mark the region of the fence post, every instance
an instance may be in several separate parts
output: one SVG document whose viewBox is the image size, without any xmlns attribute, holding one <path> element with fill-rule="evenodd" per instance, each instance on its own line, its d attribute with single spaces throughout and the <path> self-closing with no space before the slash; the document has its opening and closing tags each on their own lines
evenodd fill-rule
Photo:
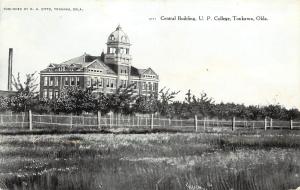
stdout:
<svg viewBox="0 0 300 190">
<path fill-rule="evenodd" d="M 271 117 L 270 122 L 270 127 L 272 130 L 273 126 L 273 119 Z"/>
<path fill-rule="evenodd" d="M 151 129 L 153 129 L 154 125 L 154 117 L 152 113 L 151 115 Z"/>
<path fill-rule="evenodd" d="M 232 131 L 236 130 L 235 129 L 235 117 L 233 117 L 232 120 Z"/>
<path fill-rule="evenodd" d="M 267 118 L 265 116 L 264 125 L 264 129 L 267 130 Z"/>
<path fill-rule="evenodd" d="M 197 120 L 197 115 L 194 116 L 194 117 L 195 131 L 197 132 L 198 131 Z"/>
<path fill-rule="evenodd" d="M 169 117 L 169 126 L 171 126 L 171 119 Z"/>
<path fill-rule="evenodd" d="M 113 114 L 111 113 L 109 114 L 110 118 L 110 128 L 112 128 L 112 120 Z"/>
<path fill-rule="evenodd" d="M 32 130 L 33 127 L 32 126 L 32 113 L 30 109 L 29 112 L 29 128 L 31 132 Z"/>
<path fill-rule="evenodd" d="M 132 117 L 132 126 L 134 127 L 135 126 L 134 119 L 134 114 Z"/>
<path fill-rule="evenodd" d="M 145 125 L 147 128 L 148 122 L 147 121 L 148 117 L 146 115 L 145 120 Z"/>
<path fill-rule="evenodd" d="M 73 117 L 72 116 L 73 114 L 71 112 L 70 119 L 70 127 L 72 130 L 73 122 Z"/>
<path fill-rule="evenodd" d="M 98 125 L 99 130 L 101 127 L 101 112 L 99 110 L 97 113 Z"/>
<path fill-rule="evenodd" d="M 290 120 L 290 128 L 292 131 L 293 127 L 293 120 Z"/>
<path fill-rule="evenodd" d="M 24 124 L 24 122 L 25 112 L 22 112 L 21 116 L 22 114 L 22 124 L 21 125 L 23 130 Z M 1 119 L 2 119 L 2 118 L 1 117 Z"/>
<path fill-rule="evenodd" d="M 203 119 L 204 131 L 206 130 L 206 118 L 204 117 Z"/>
</svg>

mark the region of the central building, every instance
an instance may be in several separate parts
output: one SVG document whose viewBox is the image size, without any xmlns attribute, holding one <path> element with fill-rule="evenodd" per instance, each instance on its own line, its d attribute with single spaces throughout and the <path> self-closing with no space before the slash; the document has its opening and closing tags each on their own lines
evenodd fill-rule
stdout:
<svg viewBox="0 0 300 190">
<path fill-rule="evenodd" d="M 85 53 L 80 56 L 58 64 L 50 63 L 48 67 L 40 72 L 40 94 L 41 98 L 51 99 L 55 99 L 59 97 L 63 89 L 67 87 L 74 86 L 83 89 L 92 87 L 93 92 L 110 93 L 114 93 L 117 88 L 125 88 L 131 84 L 136 93 L 142 95 L 158 94 L 158 89 L 159 77 L 150 67 L 145 69 L 139 69 L 133 66 L 132 65 L 132 58 L 130 54 L 130 46 L 131 46 L 129 38 L 126 33 L 124 33 L 122 29 L 119 25 L 109 36 L 107 42 L 107 53 L 102 52 L 101 56 L 93 56 Z"/>
</svg>

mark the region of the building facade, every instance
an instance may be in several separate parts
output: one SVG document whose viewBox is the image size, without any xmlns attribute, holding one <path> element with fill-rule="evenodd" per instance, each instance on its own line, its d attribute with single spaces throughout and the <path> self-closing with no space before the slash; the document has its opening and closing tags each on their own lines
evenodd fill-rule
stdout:
<svg viewBox="0 0 300 190">
<path fill-rule="evenodd" d="M 136 93 L 142 95 L 158 94 L 159 77 L 151 68 L 143 69 L 139 69 L 133 66 L 132 65 L 132 58 L 130 54 L 130 47 L 131 45 L 128 37 L 119 25 L 115 31 L 110 34 L 107 41 L 107 53 L 102 52 L 101 56 L 93 56 L 85 53 L 82 55 L 59 64 L 52 63 L 45 69 L 40 72 L 40 96 L 49 99 L 55 99 L 59 97 L 64 88 L 72 86 L 76 86 L 82 89 L 93 87 L 93 92 L 110 93 L 114 93 L 118 87 L 125 88 L 131 84 Z"/>
</svg>

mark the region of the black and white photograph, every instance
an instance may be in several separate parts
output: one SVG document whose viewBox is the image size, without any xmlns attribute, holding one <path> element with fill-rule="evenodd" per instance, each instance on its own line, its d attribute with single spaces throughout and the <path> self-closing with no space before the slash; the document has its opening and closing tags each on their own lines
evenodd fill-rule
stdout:
<svg viewBox="0 0 300 190">
<path fill-rule="evenodd" d="M 0 0 L 0 190 L 300 190 L 300 1 L 296 0 L 225 0 L 161 0 L 114 0 Z"/>
</svg>

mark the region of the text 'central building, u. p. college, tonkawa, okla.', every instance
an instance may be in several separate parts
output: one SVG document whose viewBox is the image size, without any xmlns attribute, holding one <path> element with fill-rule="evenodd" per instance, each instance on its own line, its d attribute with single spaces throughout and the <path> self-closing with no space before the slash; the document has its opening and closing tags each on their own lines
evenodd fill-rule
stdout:
<svg viewBox="0 0 300 190">
<path fill-rule="evenodd" d="M 59 64 L 52 63 L 45 69 L 40 72 L 40 96 L 49 99 L 55 99 L 60 96 L 62 89 L 72 86 L 76 86 L 82 89 L 93 87 L 93 92 L 114 93 L 118 87 L 125 88 L 131 84 L 135 84 L 131 87 L 134 88 L 136 93 L 142 95 L 148 95 L 153 94 L 157 95 L 158 89 L 159 76 L 150 68 L 146 69 L 139 69 L 131 65 L 132 59 L 130 52 L 130 47 L 131 45 L 128 37 L 119 25 L 115 31 L 110 34 L 107 41 L 107 53 L 102 52 L 101 56 L 93 56 L 85 53 L 82 55 Z"/>
</svg>

